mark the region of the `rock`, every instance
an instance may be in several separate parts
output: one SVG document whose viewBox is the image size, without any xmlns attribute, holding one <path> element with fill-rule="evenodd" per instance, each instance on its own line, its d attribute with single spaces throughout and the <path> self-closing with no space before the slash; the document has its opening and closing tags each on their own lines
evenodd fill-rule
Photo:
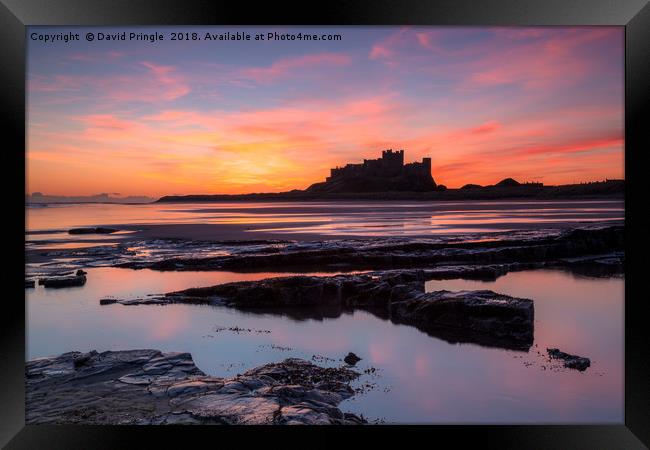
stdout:
<svg viewBox="0 0 650 450">
<path fill-rule="evenodd" d="M 495 185 L 497 187 L 516 187 L 521 185 L 522 184 L 518 182 L 512 178 L 507 178 L 502 180 Z"/>
<path fill-rule="evenodd" d="M 86 275 L 81 275 L 79 276 L 75 275 L 73 276 L 43 278 L 39 279 L 39 284 L 47 288 L 63 288 L 68 287 L 83 286 L 86 282 Z"/>
<path fill-rule="evenodd" d="M 462 279 L 488 281 L 495 281 L 495 280 L 511 271 L 521 269 L 521 265 L 516 266 L 513 264 L 491 264 L 489 265 L 464 265 L 442 266 L 424 270 L 424 278 L 428 280 Z M 534 265 L 529 265 L 525 268 L 534 268 Z"/>
<path fill-rule="evenodd" d="M 97 352 L 93 350 L 87 353 L 84 353 L 73 357 L 73 365 L 76 369 L 77 368 L 81 367 L 90 361 L 93 357 L 97 355 Z"/>
<path fill-rule="evenodd" d="M 611 227 L 576 229 L 562 232 L 557 235 L 542 233 L 529 237 L 520 234 L 512 238 L 490 239 L 473 242 L 451 242 L 429 241 L 420 239 L 365 242 L 346 241 L 316 247 L 303 245 L 288 246 L 279 251 L 270 253 L 265 251 L 222 256 L 198 257 L 168 257 L 153 261 L 133 261 L 116 264 L 117 266 L 137 269 L 146 268 L 157 270 L 230 270 L 237 271 L 260 270 L 287 270 L 304 271 L 308 268 L 338 270 L 342 267 L 349 268 L 375 270 L 421 267 L 428 270 L 441 265 L 450 267 L 460 265 L 480 267 L 485 266 L 508 268 L 513 264 L 534 264 L 551 267 L 559 265 L 570 267 L 572 262 L 557 263 L 560 259 L 609 254 L 624 251 L 623 241 L 624 231 L 622 226 Z"/>
<path fill-rule="evenodd" d="M 78 269 L 76 272 L 76 276 L 80 276 L 88 274 L 87 273 L 87 272 L 81 269 Z"/>
<path fill-rule="evenodd" d="M 424 331 L 452 342 L 476 342 L 484 345 L 526 350 L 532 345 L 534 324 L 534 306 L 532 300 L 507 296 L 488 290 L 466 291 L 452 292 L 444 290 L 425 293 L 391 304 L 391 320 L 396 323 L 411 324 Z"/>
<path fill-rule="evenodd" d="M 582 371 L 586 370 L 590 365 L 590 358 L 582 357 L 565 353 L 555 348 L 551 349 L 547 349 L 548 354 L 551 358 L 556 359 L 562 360 L 565 367 Z"/>
<path fill-rule="evenodd" d="M 70 352 L 54 357 L 38 359 L 26 362 L 26 423 L 31 424 L 292 424 L 356 424 L 365 422 L 362 418 L 341 411 L 336 407 L 342 400 L 355 394 L 348 382 L 358 377 L 358 373 L 346 368 L 324 368 L 300 359 L 290 359 L 257 367 L 230 379 L 207 376 L 196 367 L 189 353 L 162 353 L 156 350 L 130 350 L 86 353 Z"/>
<path fill-rule="evenodd" d="M 205 382 L 201 381 L 182 381 L 184 382 L 177 383 L 169 387 L 166 392 L 169 397 L 175 397 L 183 395 L 193 394 L 205 391 L 209 389 L 209 384 Z"/>
<path fill-rule="evenodd" d="M 403 271 L 398 273 L 392 272 L 385 276 L 361 275 L 339 275 L 331 277 L 301 276 L 271 278 L 257 281 L 236 282 L 201 288 L 195 288 L 165 294 L 164 298 L 171 302 L 198 302 L 202 299 L 207 302 L 244 308 L 281 307 L 342 305 L 355 306 L 386 305 L 391 301 L 399 300 L 410 291 L 424 289 L 424 283 L 420 272 L 416 271 L 411 272 Z M 408 290 L 401 289 L 407 285 Z"/>
<path fill-rule="evenodd" d="M 354 366 L 357 362 L 361 360 L 357 355 L 351 352 L 349 352 L 344 358 L 344 362 L 349 365 Z"/>
<path fill-rule="evenodd" d="M 297 311 L 301 310 L 316 311 L 320 308 L 336 307 L 336 317 L 346 308 L 362 308 L 384 319 L 411 325 L 431 335 L 453 342 L 472 342 L 477 344 L 522 350 L 529 349 L 533 339 L 533 300 L 515 298 L 488 291 L 464 291 L 456 292 L 442 291 L 426 293 L 424 284 L 425 272 L 420 270 L 378 272 L 367 274 L 339 275 L 328 277 L 303 276 L 271 278 L 257 281 L 236 282 L 201 288 L 196 288 L 143 298 L 100 301 L 101 304 L 114 303 L 129 305 L 181 303 L 204 303 L 234 307 L 250 311 L 261 311 L 288 315 L 289 310 Z"/>
<path fill-rule="evenodd" d="M 35 288 L 35 280 L 25 280 L 25 288 Z"/>
<path fill-rule="evenodd" d="M 106 227 L 88 227 L 86 228 L 75 228 L 68 230 L 68 234 L 110 234 L 116 232 L 120 230 Z"/>
</svg>

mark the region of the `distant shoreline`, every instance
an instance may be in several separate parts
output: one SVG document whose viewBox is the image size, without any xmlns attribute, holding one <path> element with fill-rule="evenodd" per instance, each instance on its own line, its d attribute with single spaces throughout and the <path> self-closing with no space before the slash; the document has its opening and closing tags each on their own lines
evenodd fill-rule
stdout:
<svg viewBox="0 0 650 450">
<path fill-rule="evenodd" d="M 254 201 L 258 202 L 313 201 L 458 201 L 505 200 L 587 200 L 624 199 L 625 180 L 609 180 L 607 181 L 555 186 L 546 186 L 522 184 L 518 186 L 490 186 L 471 188 L 461 188 L 418 192 L 402 191 L 378 192 L 313 192 L 305 190 L 297 190 L 274 193 L 170 195 L 148 201 L 81 200 L 34 201 L 26 198 L 25 207 L 46 207 L 50 205 L 93 204 L 146 205 L 158 203 L 197 203 Z"/>
<path fill-rule="evenodd" d="M 502 200 L 530 200 L 617 199 L 624 198 L 625 185 L 624 180 L 609 180 L 611 181 L 557 186 L 532 186 L 524 185 L 503 187 L 495 186 L 464 189 L 451 189 L 422 192 L 407 192 L 403 191 L 381 192 L 337 193 L 317 193 L 297 190 L 293 191 L 276 193 L 183 195 L 177 196 L 164 196 L 153 203 L 175 203 L 227 201 L 300 201 L 337 200 L 345 201 L 364 200 L 388 201 L 392 200 L 415 201 Z"/>
</svg>

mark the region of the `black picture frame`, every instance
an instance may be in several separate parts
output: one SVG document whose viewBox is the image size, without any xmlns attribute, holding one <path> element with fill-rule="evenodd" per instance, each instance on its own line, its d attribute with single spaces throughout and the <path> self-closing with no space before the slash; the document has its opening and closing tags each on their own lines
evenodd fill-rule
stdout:
<svg viewBox="0 0 650 450">
<path fill-rule="evenodd" d="M 22 181 L 25 187 L 25 96 L 26 26 L 33 25 L 291 25 L 604 25 L 625 26 L 625 204 L 626 262 L 625 298 L 625 424 L 606 426 L 537 425 L 527 426 L 396 426 L 353 427 L 344 431 L 323 427 L 307 430 L 335 439 L 347 439 L 358 432 L 365 438 L 384 439 L 387 432 L 409 432 L 409 440 L 427 438 L 419 442 L 466 444 L 503 448 L 602 448 L 635 449 L 650 446 L 650 398 L 647 387 L 650 381 L 647 347 L 649 332 L 644 312 L 648 299 L 643 286 L 645 246 L 650 225 L 647 212 L 647 171 L 650 133 L 641 118 L 650 116 L 650 7 L 647 0 L 447 0 L 443 1 L 341 0 L 297 3 L 261 2 L 257 4 L 195 0 L 0 0 L 0 68 L 5 149 L 3 155 L 7 185 L 3 191 L 15 210 L 15 219 L 6 222 L 7 265 L 3 271 L 12 294 L 3 299 L 0 366 L 2 376 L 1 393 L 0 445 L 10 448 L 118 448 L 143 440 L 153 447 L 153 439 L 171 445 L 174 441 L 192 445 L 187 436 L 215 439 L 214 433 L 227 431 L 220 427 L 102 427 L 76 426 L 24 426 L 25 308 L 20 296 L 24 274 L 24 242 L 17 238 L 24 232 L 24 197 L 16 185 Z M 249 428 L 233 427 L 240 441 L 265 435 L 285 439 L 295 432 L 271 427 L 251 433 Z M 215 441 L 213 445 L 223 445 L 223 441 Z"/>
</svg>

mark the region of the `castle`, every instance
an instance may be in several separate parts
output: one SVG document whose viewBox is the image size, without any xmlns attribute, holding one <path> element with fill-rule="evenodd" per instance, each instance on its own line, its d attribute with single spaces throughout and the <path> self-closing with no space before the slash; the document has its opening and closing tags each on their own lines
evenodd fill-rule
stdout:
<svg viewBox="0 0 650 450">
<path fill-rule="evenodd" d="M 390 149 L 382 151 L 382 156 L 378 159 L 364 159 L 363 163 L 355 164 L 348 164 L 343 167 L 332 168 L 330 176 L 326 178 L 325 182 L 315 184 L 309 187 L 309 191 L 332 192 L 357 192 L 398 191 L 427 191 L 436 189 L 436 184 L 431 175 L 431 158 L 423 158 L 422 162 L 416 162 L 404 164 L 404 150 L 394 151 Z"/>
</svg>

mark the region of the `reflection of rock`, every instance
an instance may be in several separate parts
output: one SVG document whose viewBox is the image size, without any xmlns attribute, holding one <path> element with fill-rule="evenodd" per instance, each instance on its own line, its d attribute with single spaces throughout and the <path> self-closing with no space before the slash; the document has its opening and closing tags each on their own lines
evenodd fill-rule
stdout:
<svg viewBox="0 0 650 450">
<path fill-rule="evenodd" d="M 425 279 L 430 280 L 459 279 L 493 281 L 513 270 L 520 268 L 512 264 L 504 264 L 496 265 L 492 265 L 466 265 L 444 266 L 437 267 L 425 270 Z"/>
<path fill-rule="evenodd" d="M 346 309 L 361 308 L 382 318 L 414 326 L 434 336 L 440 335 L 442 339 L 518 349 L 529 349 L 533 339 L 533 304 L 531 300 L 511 297 L 488 291 L 463 291 L 455 293 L 444 291 L 425 293 L 423 271 L 389 271 L 384 273 L 349 275 L 340 275 L 329 277 L 303 276 L 273 278 L 256 281 L 236 282 L 201 288 L 195 288 L 145 298 L 120 300 L 102 299 L 101 304 L 118 303 L 126 305 L 181 303 L 202 303 L 235 307 L 252 312 L 291 315 L 286 311 L 306 311 L 312 314 L 320 314 L 319 308 L 330 308 L 337 316 Z"/>
<path fill-rule="evenodd" d="M 87 228 L 73 228 L 68 231 L 69 234 L 110 234 L 116 232 L 120 230 L 106 227 L 89 227 Z"/>
<path fill-rule="evenodd" d="M 189 353 L 164 353 L 154 350 L 132 350 L 98 353 L 93 351 L 88 353 L 70 352 L 59 356 L 29 361 L 26 366 L 26 423 L 31 424 L 353 424 L 364 423 L 359 417 L 339 410 L 336 405 L 354 394 L 349 382 L 358 377 L 358 373 L 346 368 L 323 368 L 301 359 L 289 359 L 252 369 L 230 380 L 208 376 L 196 368 Z"/>
<path fill-rule="evenodd" d="M 353 366 L 362 359 L 355 354 L 351 352 L 349 352 L 344 358 L 344 362 L 349 365 Z"/>
<path fill-rule="evenodd" d="M 73 276 L 55 277 L 43 278 L 39 279 L 39 285 L 42 285 L 47 288 L 63 288 L 68 287 L 83 286 L 86 282 L 86 275 L 75 275 Z"/>
<path fill-rule="evenodd" d="M 546 350 L 551 358 L 556 359 L 562 360 L 565 367 L 582 371 L 586 370 L 590 365 L 590 358 L 582 357 L 575 355 L 568 354 L 560 351 L 559 349 L 554 348 Z"/>
<path fill-rule="evenodd" d="M 262 309 L 258 308 L 237 307 L 240 311 L 254 314 L 267 313 L 277 316 L 282 316 L 298 322 L 309 320 L 322 321 L 325 319 L 335 319 L 339 317 L 343 314 L 351 314 L 354 309 L 338 305 L 326 305 L 322 306 L 317 306 L 306 308 L 287 307 Z"/>
</svg>

